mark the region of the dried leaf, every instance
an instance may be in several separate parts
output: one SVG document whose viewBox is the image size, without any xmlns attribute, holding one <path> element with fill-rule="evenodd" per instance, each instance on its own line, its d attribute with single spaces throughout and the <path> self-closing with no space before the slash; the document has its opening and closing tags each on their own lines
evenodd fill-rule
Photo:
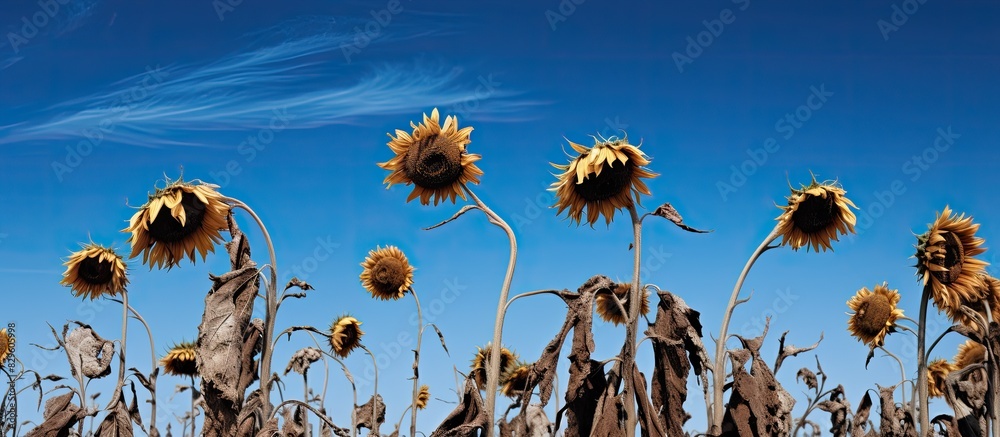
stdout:
<svg viewBox="0 0 1000 437">
<path fill-rule="evenodd" d="M 75 393 L 69 392 L 46 401 L 43 416 L 44 422 L 27 433 L 25 437 L 56 437 L 69 436 L 76 423 L 89 415 L 96 414 L 96 411 L 91 414 L 89 414 L 78 406 L 72 403 Z"/>
<path fill-rule="evenodd" d="M 832 426 L 830 430 L 835 437 L 844 437 L 847 435 L 848 427 L 847 417 L 849 413 L 850 407 L 844 395 L 843 387 L 838 385 L 838 387 L 832 390 L 828 400 L 818 403 L 817 407 L 822 410 L 831 414 L 831 422 Z"/>
<path fill-rule="evenodd" d="M 852 419 L 851 434 L 852 437 L 864 437 L 867 435 L 864 432 L 867 428 L 870 412 L 872 405 L 872 400 L 869 392 L 866 392 Z"/>
<path fill-rule="evenodd" d="M 115 351 L 113 342 L 103 339 L 88 326 L 81 326 L 72 330 L 65 338 L 65 346 L 70 361 L 72 374 L 76 377 L 80 373 L 89 378 L 100 378 L 111 374 L 111 364 Z"/>
<path fill-rule="evenodd" d="M 356 424 L 357 429 L 364 428 L 371 430 L 371 434 L 378 435 L 381 424 L 385 422 L 385 415 L 386 407 L 382 399 L 381 395 L 377 395 L 361 406 L 356 406 L 353 413 L 356 420 Z M 372 423 L 373 419 L 377 422 Z"/>
<path fill-rule="evenodd" d="M 95 435 L 99 436 L 120 437 L 129 437 L 133 436 L 132 420 L 133 419 L 129 408 L 125 401 L 124 389 L 115 397 L 116 401 L 99 426 Z M 133 385 L 133 397 L 135 396 L 134 387 Z"/>
<path fill-rule="evenodd" d="M 729 356 L 732 360 L 733 378 L 732 392 L 723 421 L 723 434 L 736 432 L 741 436 L 768 436 L 787 435 L 792 425 L 791 413 L 795 403 L 794 399 L 777 381 L 772 372 L 761 358 L 759 352 L 768 329 L 766 324 L 763 335 L 749 340 L 735 334 L 745 348 L 731 351 Z M 748 361 L 752 362 L 749 373 L 745 370 L 745 365 Z"/>
<path fill-rule="evenodd" d="M 306 411 L 297 404 L 294 408 L 286 407 L 282 413 L 284 420 L 283 426 L 281 428 L 281 435 L 284 437 L 307 437 L 305 422 L 306 422 Z"/>
<path fill-rule="evenodd" d="M 915 429 L 914 420 L 906 409 L 900 407 L 895 403 L 893 394 L 896 386 L 884 387 L 878 386 L 880 397 L 881 418 L 880 423 L 880 435 L 884 437 L 916 437 L 917 434 Z"/>
<path fill-rule="evenodd" d="M 315 289 L 311 285 L 306 282 L 301 280 L 294 276 L 287 284 L 283 291 L 287 291 L 289 288 L 296 287 L 304 291 L 307 291 Z"/>
<path fill-rule="evenodd" d="M 311 364 L 322 358 L 322 353 L 319 349 L 312 347 L 306 347 L 295 352 L 291 358 L 284 372 L 286 376 L 290 371 L 294 371 L 300 374 L 305 375 Z"/>
<path fill-rule="evenodd" d="M 646 391 L 646 382 L 645 377 L 639 370 L 637 366 L 633 365 L 633 392 L 635 396 L 637 408 L 638 421 L 643 437 L 666 437 L 665 428 L 658 418 L 655 410 Z"/>
<path fill-rule="evenodd" d="M 644 334 L 650 337 L 654 353 L 654 370 L 651 383 L 652 403 L 659 421 L 668 435 L 683 435 L 683 425 L 691 417 L 684 409 L 684 403 L 687 398 L 687 379 L 693 367 L 694 375 L 703 375 L 708 358 L 702 340 L 702 327 L 700 321 L 700 313 L 690 308 L 680 297 L 662 290 L 659 295 L 656 318 Z"/>
<path fill-rule="evenodd" d="M 779 354 L 776 360 L 774 368 L 774 373 L 777 374 L 784 360 L 789 357 L 793 357 L 805 352 L 816 349 L 823 340 L 823 334 L 821 333 L 818 341 L 809 347 L 797 348 L 792 345 L 785 345 L 785 341 L 788 331 L 785 331 L 781 336 L 779 342 Z"/>
<path fill-rule="evenodd" d="M 444 336 L 442 332 L 434 323 L 430 324 L 434 329 L 438 337 L 442 347 L 446 353 L 446 355 L 450 356 L 450 353 L 447 348 Z"/>
<path fill-rule="evenodd" d="M 694 233 L 707 233 L 712 232 L 711 230 L 707 231 L 693 228 L 684 224 L 681 216 L 668 201 L 657 208 L 651 215 L 666 218 L 682 229 Z"/>
<path fill-rule="evenodd" d="M 466 378 L 465 385 L 461 402 L 428 437 L 477 437 L 480 430 L 484 430 L 488 423 L 487 415 L 483 407 L 483 400 L 473 378 Z"/>
<path fill-rule="evenodd" d="M 817 379 L 816 374 L 807 368 L 803 367 L 797 372 L 796 377 L 796 381 L 802 380 L 803 384 L 804 382 L 808 388 L 814 390 L 818 389 L 818 383 Z"/>
</svg>

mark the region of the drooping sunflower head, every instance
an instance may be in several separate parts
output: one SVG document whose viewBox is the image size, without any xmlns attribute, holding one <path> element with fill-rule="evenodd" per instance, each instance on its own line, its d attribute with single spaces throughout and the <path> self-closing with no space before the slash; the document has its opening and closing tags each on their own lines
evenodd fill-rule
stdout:
<svg viewBox="0 0 1000 437">
<path fill-rule="evenodd" d="M 897 290 L 891 290 L 887 288 L 887 283 L 874 286 L 874 291 L 870 291 L 865 287 L 860 290 L 846 303 L 853 312 L 848 321 L 848 329 L 852 335 L 862 342 L 873 347 L 882 346 L 886 335 L 895 331 L 896 321 L 903 316 L 903 310 L 897 307 L 901 297 Z"/>
<path fill-rule="evenodd" d="M 507 397 L 514 398 L 524 393 L 528 386 L 532 370 L 532 364 L 521 362 L 512 367 L 507 375 L 501 376 L 501 380 L 505 381 L 500 391 Z"/>
<path fill-rule="evenodd" d="M 789 244 L 794 251 L 806 246 L 807 252 L 811 246 L 814 251 L 832 249 L 831 241 L 838 241 L 838 232 L 843 235 L 855 232 L 856 217 L 850 208 L 858 209 L 853 202 L 846 197 L 846 191 L 835 182 L 817 182 L 814 177 L 809 185 L 794 189 L 788 199 L 788 205 L 778 207 L 784 211 L 776 220 L 780 222 L 778 231 L 782 238 L 782 245 Z"/>
<path fill-rule="evenodd" d="M 959 345 L 957 354 L 954 359 L 956 369 L 960 370 L 972 364 L 982 363 L 982 362 L 986 361 L 986 349 L 982 344 L 972 340 L 966 340 L 965 342 Z"/>
<path fill-rule="evenodd" d="M 410 265 L 406 256 L 401 250 L 394 246 L 388 246 L 384 249 L 379 247 L 369 252 L 365 260 L 361 265 L 363 269 L 360 278 L 363 287 L 370 292 L 373 297 L 382 300 L 396 300 L 401 299 L 413 284 L 413 273 L 415 269 Z"/>
<path fill-rule="evenodd" d="M 487 382 L 487 371 L 491 350 L 491 342 L 484 347 L 477 347 L 477 352 L 472 360 L 471 373 L 481 390 L 485 390 Z M 508 375 L 518 361 L 518 356 L 507 348 L 501 347 L 500 352 L 499 375 L 500 377 L 499 384 L 503 385 L 504 381 L 503 377 Z"/>
<path fill-rule="evenodd" d="M 969 301 L 963 301 L 961 304 L 979 314 L 983 321 L 987 319 L 988 313 L 985 305 L 989 305 L 990 312 L 993 314 L 1000 314 L 1000 280 L 985 273 L 980 273 L 977 277 L 974 296 L 979 296 L 977 300 Z M 948 306 L 944 308 L 947 315 L 953 322 L 961 324 L 971 329 L 976 332 L 982 332 L 982 328 L 978 319 L 971 315 L 961 311 L 960 307 L 954 307 Z"/>
<path fill-rule="evenodd" d="M 944 359 L 938 359 L 928 363 L 928 395 L 931 397 L 943 397 L 945 392 L 946 377 L 952 372 L 957 370 L 956 366 Z"/>
<path fill-rule="evenodd" d="M 95 299 L 105 295 L 114 296 L 123 291 L 129 282 L 126 273 L 126 265 L 122 258 L 113 249 L 104 247 L 93 243 L 88 243 L 80 250 L 72 253 L 68 260 L 64 263 L 66 270 L 60 283 L 70 287 L 74 296 Z"/>
<path fill-rule="evenodd" d="M 361 338 L 364 333 L 360 328 L 361 322 L 349 315 L 342 315 L 331 326 L 329 332 L 329 342 L 332 352 L 343 358 L 345 358 L 355 349 L 361 346 Z"/>
<path fill-rule="evenodd" d="M 570 141 L 569 145 L 579 154 L 566 165 L 551 164 L 563 173 L 557 175 L 557 181 L 552 184 L 550 190 L 555 192 L 557 199 L 554 206 L 558 208 L 557 215 L 568 209 L 568 218 L 580 225 L 585 207 L 587 211 L 587 222 L 592 226 L 602 214 L 609 225 L 616 211 L 631 206 L 636 202 L 640 202 L 640 195 L 647 195 L 651 194 L 643 179 L 658 176 L 644 167 L 651 161 L 636 145 L 631 145 L 626 137 L 595 140 L 595 145 L 591 148 Z"/>
<path fill-rule="evenodd" d="M 127 228 L 122 231 L 132 233 L 128 240 L 133 248 L 129 258 L 135 258 L 142 252 L 143 263 L 160 268 L 165 266 L 169 269 L 177 265 L 186 257 L 195 263 L 195 252 L 199 253 L 204 262 L 208 252 L 214 252 L 215 245 L 223 241 L 220 231 L 227 229 L 227 217 L 230 211 L 230 205 L 226 203 L 215 185 L 198 182 L 186 182 L 181 180 L 166 183 L 166 187 L 156 189 L 154 193 L 149 195 L 148 200 L 132 217 Z"/>
<path fill-rule="evenodd" d="M 7 331 L 7 327 L 0 330 L 0 365 L 6 366 L 5 362 L 10 352 L 10 337 Z"/>
<path fill-rule="evenodd" d="M 166 355 L 161 359 L 159 364 L 164 368 L 165 373 L 180 376 L 194 376 L 198 375 L 195 350 L 197 345 L 193 342 L 185 342 L 183 341 L 170 348 Z"/>
<path fill-rule="evenodd" d="M 389 133 L 390 141 L 387 145 L 396 155 L 386 162 L 377 164 L 382 168 L 391 172 L 384 180 L 388 187 L 402 183 L 415 185 L 406 202 L 419 197 L 421 204 L 428 205 L 432 197 L 435 205 L 442 201 L 450 199 L 454 203 L 457 195 L 465 200 L 463 185 L 468 183 L 479 184 L 479 178 L 483 173 L 474 163 L 481 159 L 480 155 L 467 153 L 466 146 L 471 142 L 470 135 L 473 127 L 458 128 L 458 122 L 456 116 L 447 116 L 443 126 L 439 122 L 439 112 L 435 107 L 429 117 L 424 114 L 422 123 L 414 125 L 411 121 L 412 133 L 397 129 L 395 138 Z"/>
<path fill-rule="evenodd" d="M 425 409 L 428 404 L 429 398 L 430 397 L 429 390 L 429 386 L 425 385 L 421 385 L 419 389 L 417 396 L 415 405 L 416 409 L 420 410 Z"/>
<path fill-rule="evenodd" d="M 602 293 L 597 295 L 595 309 L 602 320 L 618 325 L 626 323 L 628 315 L 622 313 L 615 300 L 609 293 Z M 627 301 L 631 285 L 627 283 L 618 283 L 613 291 L 615 295 L 622 303 L 622 305 L 626 311 L 630 311 L 630 302 Z M 646 314 L 650 311 L 649 292 L 643 289 L 640 305 L 640 315 Z"/>
<path fill-rule="evenodd" d="M 972 223 L 972 217 L 954 214 L 947 205 L 929 226 L 928 231 L 917 237 L 916 253 L 917 263 L 917 276 L 922 280 L 924 285 L 931 287 L 931 295 L 936 306 L 950 315 L 960 312 L 959 308 L 963 305 L 981 300 L 984 296 L 979 276 L 989 264 L 974 257 L 985 252 L 984 239 L 974 236 L 980 225 Z"/>
</svg>

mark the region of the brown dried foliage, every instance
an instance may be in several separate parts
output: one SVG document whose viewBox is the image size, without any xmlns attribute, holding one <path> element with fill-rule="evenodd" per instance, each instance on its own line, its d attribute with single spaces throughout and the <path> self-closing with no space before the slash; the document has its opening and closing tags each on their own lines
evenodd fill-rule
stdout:
<svg viewBox="0 0 1000 437">
<path fill-rule="evenodd" d="M 651 386 L 653 410 L 667 435 L 674 436 L 684 435 L 683 425 L 691 416 L 682 409 L 687 396 L 687 379 L 692 370 L 696 376 L 703 376 L 708 359 L 702 340 L 702 327 L 700 321 L 700 313 L 688 307 L 681 298 L 670 293 L 660 291 L 656 317 L 645 333 L 651 339 L 654 352 L 654 369 Z"/>
<path fill-rule="evenodd" d="M 483 400 L 474 379 L 467 378 L 465 384 L 462 401 L 445 419 L 436 430 L 431 433 L 429 437 L 477 437 L 480 430 L 484 429 L 489 424 L 483 404 Z"/>
<path fill-rule="evenodd" d="M 27 433 L 25 437 L 58 437 L 69 436 L 73 427 L 80 421 L 90 415 L 96 414 L 96 411 L 89 414 L 83 409 L 73 403 L 74 391 L 46 400 L 43 416 L 44 422 Z"/>
<path fill-rule="evenodd" d="M 760 356 L 760 349 L 767 332 L 767 327 L 759 338 L 748 339 L 735 335 L 741 342 L 744 348 L 729 351 L 732 360 L 733 378 L 732 392 L 723 421 L 722 429 L 723 435 L 755 436 L 781 436 L 790 434 L 792 422 L 791 413 L 795 403 L 794 398 L 777 382 L 773 373 Z M 750 373 L 745 370 L 746 362 L 751 362 Z"/>
</svg>

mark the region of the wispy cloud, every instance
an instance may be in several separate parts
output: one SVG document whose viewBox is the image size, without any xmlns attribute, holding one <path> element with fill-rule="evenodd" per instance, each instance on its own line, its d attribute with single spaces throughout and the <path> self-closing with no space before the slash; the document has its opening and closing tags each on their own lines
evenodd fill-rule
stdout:
<svg viewBox="0 0 1000 437">
<path fill-rule="evenodd" d="M 103 141 L 144 146 L 182 145 L 205 145 L 202 141 L 189 139 L 204 131 L 237 131 L 267 127 L 274 109 L 280 108 L 295 116 L 288 128 L 305 129 L 335 124 L 357 123 L 364 117 L 426 111 L 433 106 L 444 108 L 477 99 L 478 106 L 473 118 L 501 120 L 507 117 L 513 120 L 518 108 L 535 103 L 516 98 L 515 90 L 499 89 L 484 100 L 477 94 L 475 78 L 463 78 L 462 70 L 419 62 L 407 63 L 346 63 L 341 53 L 343 46 L 354 42 L 355 34 L 332 31 L 333 18 L 308 17 L 306 26 L 285 23 L 273 29 L 248 36 L 256 41 L 249 49 L 228 55 L 214 62 L 188 65 L 152 66 L 144 72 L 116 81 L 108 90 L 65 101 L 51 106 L 34 119 L 0 121 L 0 144 L 56 140 L 79 139 L 98 129 L 102 130 Z M 401 23 L 394 33 L 378 41 L 397 41 L 408 38 Z"/>
</svg>

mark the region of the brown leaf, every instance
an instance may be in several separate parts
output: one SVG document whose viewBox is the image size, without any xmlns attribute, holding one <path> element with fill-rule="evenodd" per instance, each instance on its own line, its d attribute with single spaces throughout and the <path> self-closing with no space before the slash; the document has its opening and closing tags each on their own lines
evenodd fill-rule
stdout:
<svg viewBox="0 0 1000 437">
<path fill-rule="evenodd" d="M 429 437 L 477 437 L 480 430 L 484 430 L 488 423 L 487 415 L 483 407 L 483 401 L 474 379 L 468 377 L 466 381 L 461 403 L 452 411 Z"/>
<path fill-rule="evenodd" d="M 646 390 L 646 381 L 645 377 L 639 370 L 637 366 L 633 365 L 633 381 L 634 385 L 633 390 L 636 399 L 638 420 L 640 427 L 642 437 L 666 437 L 667 435 L 660 421 L 658 420 L 656 412 L 651 402 Z"/>
<path fill-rule="evenodd" d="M 872 405 L 872 400 L 869 392 L 866 392 L 852 419 L 851 436 L 854 437 L 864 437 L 867 435 L 864 432 L 867 428 L 870 412 Z"/>
<path fill-rule="evenodd" d="M 818 389 L 818 383 L 817 379 L 816 374 L 809 369 L 804 367 L 797 372 L 796 377 L 796 381 L 801 379 L 803 383 L 805 383 L 808 388 L 814 390 Z"/>
<path fill-rule="evenodd" d="M 846 437 L 848 429 L 847 415 L 848 416 L 850 407 L 844 395 L 843 387 L 838 384 L 838 387 L 832 390 L 828 400 L 818 403 L 817 407 L 822 410 L 831 414 L 831 422 L 832 426 L 830 430 L 835 437 Z"/>
<path fill-rule="evenodd" d="M 291 358 L 284 372 L 285 376 L 291 371 L 305 375 L 311 364 L 322 358 L 322 353 L 319 349 L 312 347 L 306 347 L 295 352 Z"/>
<path fill-rule="evenodd" d="M 884 437 L 916 437 L 917 434 L 915 428 L 914 419 L 905 408 L 900 407 L 895 403 L 893 394 L 895 386 L 884 387 L 878 386 L 880 394 L 880 406 L 881 410 L 880 435 Z"/>
<path fill-rule="evenodd" d="M 65 347 L 70 360 L 72 375 L 77 376 L 79 371 L 88 378 L 100 378 L 111 374 L 111 364 L 115 351 L 113 342 L 103 339 L 92 330 L 90 326 L 83 325 L 74 329 L 65 337 Z"/>
<path fill-rule="evenodd" d="M 357 429 L 364 428 L 371 430 L 373 434 L 378 435 L 379 428 L 385 421 L 385 413 L 386 407 L 382 399 L 381 394 L 371 398 L 367 402 L 360 406 L 355 407 L 354 412 L 354 416 L 356 419 L 356 424 Z M 377 422 L 372 424 L 373 419 Z"/>
<path fill-rule="evenodd" d="M 293 408 L 289 407 L 285 407 L 282 413 L 284 421 L 281 431 L 281 435 L 284 437 L 307 437 L 305 424 L 306 418 L 306 411 L 297 405 Z"/>
<path fill-rule="evenodd" d="M 27 433 L 25 437 L 62 437 L 70 435 L 72 428 L 81 420 L 89 415 L 96 414 L 96 411 L 90 414 L 80 408 L 76 405 L 72 403 L 75 393 L 69 392 L 46 401 L 43 417 L 44 421 L 39 425 Z"/>
<path fill-rule="evenodd" d="M 817 348 L 823 339 L 823 334 L 821 333 L 818 341 L 812 345 L 807 347 L 798 348 L 791 345 L 785 345 L 785 341 L 788 331 L 785 331 L 781 336 L 779 342 L 779 354 L 775 362 L 774 371 L 775 375 L 779 370 L 784 360 L 789 357 L 793 357 L 805 352 L 813 350 Z"/>
<path fill-rule="evenodd" d="M 95 435 L 105 437 L 129 437 L 133 436 L 132 420 L 131 413 L 124 400 L 124 390 L 116 397 L 117 400 L 99 426 Z M 133 388 L 133 396 L 134 394 L 134 386 Z"/>
<path fill-rule="evenodd" d="M 729 353 L 732 360 L 733 378 L 732 392 L 723 421 L 723 434 L 736 432 L 741 436 L 762 436 L 785 435 L 790 432 L 792 421 L 791 413 L 794 406 L 795 400 L 776 380 L 772 372 L 761 358 L 759 351 L 767 332 L 767 325 L 763 334 L 759 337 L 748 339 L 735 335 L 743 345 L 744 349 L 733 350 Z M 750 372 L 746 371 L 745 364 L 752 360 Z"/>
<path fill-rule="evenodd" d="M 301 280 L 294 276 L 287 284 L 284 289 L 286 292 L 289 288 L 296 287 L 304 291 L 307 291 L 315 289 L 311 285 L 306 282 Z"/>
<path fill-rule="evenodd" d="M 711 230 L 707 231 L 693 228 L 684 224 L 681 216 L 668 201 L 657 208 L 651 215 L 666 218 L 682 229 L 694 233 L 707 233 L 712 232 Z"/>
<path fill-rule="evenodd" d="M 650 337 L 654 353 L 654 369 L 651 383 L 652 405 L 665 432 L 670 436 L 683 435 L 683 425 L 691 416 L 683 409 L 687 396 L 687 378 L 693 367 L 695 375 L 702 376 L 705 365 L 708 360 L 702 340 L 702 329 L 699 312 L 692 309 L 678 296 L 662 290 L 659 295 L 656 318 L 644 334 Z"/>
</svg>

